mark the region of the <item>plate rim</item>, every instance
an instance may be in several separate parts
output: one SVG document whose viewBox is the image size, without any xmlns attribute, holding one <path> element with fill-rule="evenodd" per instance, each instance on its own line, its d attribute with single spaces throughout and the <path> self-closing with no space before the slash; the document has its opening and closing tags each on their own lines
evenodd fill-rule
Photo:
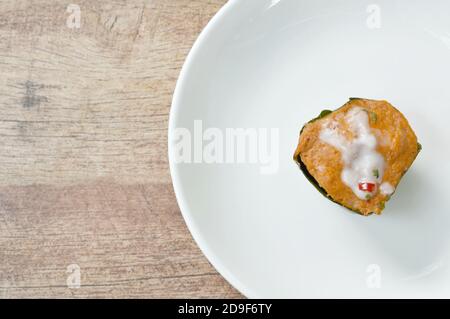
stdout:
<svg viewBox="0 0 450 319">
<path fill-rule="evenodd" d="M 181 182 L 175 162 L 172 143 L 174 131 L 176 128 L 175 122 L 176 115 L 182 106 L 181 102 L 182 98 L 181 93 L 185 84 L 186 78 L 200 50 L 203 43 L 210 33 L 227 13 L 228 14 L 240 0 L 228 0 L 211 19 L 200 33 L 189 52 L 181 69 L 174 91 L 169 115 L 168 136 L 168 154 L 170 175 L 176 199 L 184 220 L 191 235 L 202 253 L 219 274 L 232 286 L 248 299 L 257 298 L 257 294 L 244 284 L 221 262 L 219 257 L 210 249 L 207 243 L 193 219 L 182 190 Z"/>
</svg>

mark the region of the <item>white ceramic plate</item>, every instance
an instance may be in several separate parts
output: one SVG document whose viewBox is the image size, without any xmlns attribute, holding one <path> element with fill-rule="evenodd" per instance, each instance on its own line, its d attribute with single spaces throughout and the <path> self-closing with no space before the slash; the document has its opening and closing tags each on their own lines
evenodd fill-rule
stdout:
<svg viewBox="0 0 450 319">
<path fill-rule="evenodd" d="M 450 4 L 448 0 L 421 1 L 399 0 L 374 1 L 348 0 L 232 0 L 217 14 L 198 39 L 182 71 L 176 90 L 171 112 L 169 134 L 169 154 L 174 188 L 183 215 L 193 236 L 208 259 L 229 282 L 248 297 L 324 297 L 392 298 L 397 297 L 450 297 L 449 245 L 450 241 L 450 150 L 449 146 L 450 130 Z M 323 109 L 340 107 L 352 96 L 388 100 L 405 114 L 423 145 L 423 150 L 381 216 L 362 217 L 351 213 L 322 197 L 306 179 L 292 160 L 300 128 Z M 240 164 L 176 163 L 179 139 L 176 128 L 186 128 L 193 134 L 194 120 L 201 120 L 203 127 L 225 132 L 225 128 L 279 128 L 279 167 L 275 174 L 261 174 L 261 164 L 244 163 Z"/>
</svg>

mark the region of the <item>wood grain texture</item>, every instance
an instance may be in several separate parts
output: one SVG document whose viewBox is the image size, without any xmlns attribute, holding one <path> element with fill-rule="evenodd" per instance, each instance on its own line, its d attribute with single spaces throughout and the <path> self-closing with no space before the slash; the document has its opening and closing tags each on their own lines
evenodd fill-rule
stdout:
<svg viewBox="0 0 450 319">
<path fill-rule="evenodd" d="M 167 129 L 171 98 L 182 63 L 199 33 L 226 0 L 104 0 L 98 1 L 17 0 L 0 2 L 0 297 L 5 298 L 56 298 L 77 297 L 106 298 L 204 298 L 221 297 L 241 297 L 210 265 L 192 240 L 179 211 L 172 188 L 167 160 Z M 70 263 L 80 265 L 81 287 L 73 290 L 67 287 L 67 267 Z M 69 13 L 65 11 L 71 2 L 81 8 L 81 28 L 69 29 L 66 24 Z"/>
</svg>

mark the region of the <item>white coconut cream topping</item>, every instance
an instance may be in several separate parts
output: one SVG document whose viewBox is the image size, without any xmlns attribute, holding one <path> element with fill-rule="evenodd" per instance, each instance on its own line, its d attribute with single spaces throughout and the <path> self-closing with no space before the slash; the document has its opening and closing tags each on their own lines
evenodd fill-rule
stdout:
<svg viewBox="0 0 450 319">
<path fill-rule="evenodd" d="M 391 195 L 394 193 L 395 189 L 390 183 L 386 182 L 385 182 L 381 184 L 380 188 L 380 192 L 384 195 L 390 196 Z"/>
<path fill-rule="evenodd" d="M 326 143 L 338 149 L 341 153 L 344 164 L 344 168 L 341 174 L 341 179 L 345 185 L 351 188 L 357 197 L 363 200 L 369 200 L 377 193 L 379 187 L 383 194 L 388 195 L 394 193 L 394 188 L 388 183 L 382 183 L 385 166 L 385 161 L 382 155 L 376 151 L 377 143 L 377 139 L 370 128 L 368 112 L 360 107 L 354 107 L 347 112 L 345 119 L 350 129 L 355 136 L 353 140 L 349 140 L 339 132 L 339 123 L 335 121 L 326 121 L 320 134 L 320 139 Z"/>
</svg>

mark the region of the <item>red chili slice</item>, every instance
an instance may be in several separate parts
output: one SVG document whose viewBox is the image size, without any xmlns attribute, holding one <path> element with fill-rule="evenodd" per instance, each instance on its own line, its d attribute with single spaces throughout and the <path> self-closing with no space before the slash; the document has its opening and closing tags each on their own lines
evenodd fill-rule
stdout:
<svg viewBox="0 0 450 319">
<path fill-rule="evenodd" d="M 359 190 L 371 193 L 375 190 L 376 186 L 376 184 L 368 182 L 362 182 L 358 184 L 358 186 Z"/>
</svg>

